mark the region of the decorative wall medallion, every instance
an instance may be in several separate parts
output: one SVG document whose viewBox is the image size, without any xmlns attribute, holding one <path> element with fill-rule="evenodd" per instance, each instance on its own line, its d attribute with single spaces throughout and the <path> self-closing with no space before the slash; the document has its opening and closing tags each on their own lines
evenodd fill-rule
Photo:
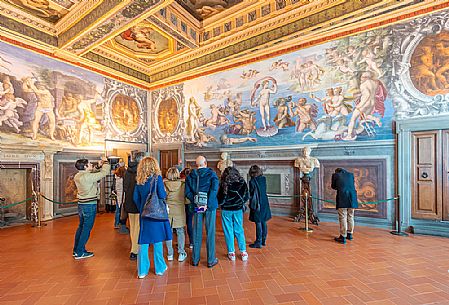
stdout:
<svg viewBox="0 0 449 305">
<path fill-rule="evenodd" d="M 146 91 L 109 79 L 105 79 L 105 86 L 102 94 L 105 100 L 105 108 L 106 140 L 115 140 L 131 142 L 147 142 L 147 118 Z"/>
<path fill-rule="evenodd" d="M 139 114 L 141 110 L 138 103 L 134 99 L 129 97 L 122 94 L 116 94 L 111 102 L 110 113 L 111 118 L 114 126 L 119 132 L 132 133 L 138 128 L 141 123 Z"/>
<path fill-rule="evenodd" d="M 184 123 L 183 116 L 184 103 L 183 86 L 182 84 L 154 91 L 152 93 L 152 140 L 155 144 L 162 143 L 174 143 L 181 142 L 183 138 Z"/>
<path fill-rule="evenodd" d="M 178 106 L 176 100 L 172 97 L 167 99 L 160 102 L 157 113 L 158 121 L 158 125 L 161 132 L 169 135 L 173 134 L 178 126 L 179 121 L 179 117 Z"/>
<path fill-rule="evenodd" d="M 449 78 L 446 73 L 449 69 L 447 65 L 449 61 L 449 47 L 447 43 L 449 27 L 449 11 L 414 19 L 408 23 L 399 24 L 393 27 L 393 47 L 391 59 L 393 64 L 392 75 L 392 93 L 397 120 L 420 116 L 441 114 L 449 112 Z"/>
</svg>

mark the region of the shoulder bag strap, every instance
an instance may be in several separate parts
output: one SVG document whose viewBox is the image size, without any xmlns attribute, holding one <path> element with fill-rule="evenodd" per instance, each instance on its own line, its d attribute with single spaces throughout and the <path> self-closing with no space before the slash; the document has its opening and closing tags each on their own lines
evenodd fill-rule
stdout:
<svg viewBox="0 0 449 305">
<path fill-rule="evenodd" d="M 152 190 L 153 190 L 153 186 L 155 183 L 155 179 L 157 179 L 157 177 L 152 176 L 151 179 L 152 179 L 150 183 L 149 192 L 147 196 L 146 200 L 147 202 L 153 193 Z M 157 181 L 156 182 L 157 184 Z M 156 189 L 155 190 L 156 192 Z"/>
<path fill-rule="evenodd" d="M 200 193 L 199 192 L 199 170 L 197 170 L 197 181 L 196 194 Z"/>
</svg>

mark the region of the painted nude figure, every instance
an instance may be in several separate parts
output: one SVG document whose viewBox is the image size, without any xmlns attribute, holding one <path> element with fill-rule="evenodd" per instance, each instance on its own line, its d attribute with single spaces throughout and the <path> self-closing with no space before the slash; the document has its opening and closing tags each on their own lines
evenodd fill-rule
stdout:
<svg viewBox="0 0 449 305">
<path fill-rule="evenodd" d="M 354 128 L 357 121 L 360 117 L 362 121 L 370 120 L 374 121 L 378 126 L 382 126 L 379 118 L 373 115 L 376 105 L 376 91 L 380 85 L 378 81 L 373 80 L 372 72 L 367 71 L 367 72 L 362 73 L 361 78 L 360 93 L 361 91 L 360 99 L 359 103 L 355 107 L 348 126 L 348 131 L 347 135 L 343 140 L 350 140 L 355 139 L 356 135 L 353 135 Z"/>
<path fill-rule="evenodd" d="M 288 110 L 287 102 L 290 102 L 292 98 L 290 95 L 287 100 L 284 98 L 280 98 L 274 103 L 278 105 L 277 106 L 278 113 L 274 119 L 275 124 L 280 128 L 288 127 L 293 126 L 295 125 L 290 116 Z"/>
<path fill-rule="evenodd" d="M 292 118 L 298 115 L 298 119 L 296 121 L 296 125 L 295 132 L 303 132 L 306 128 L 310 128 L 312 131 L 316 129 L 316 124 L 315 119 L 317 112 L 316 105 L 307 105 L 307 101 L 306 98 L 300 98 L 297 103 L 296 107 L 293 111 L 294 104 L 292 103 L 289 104 L 289 111 Z"/>
<path fill-rule="evenodd" d="M 48 89 L 43 83 L 39 82 L 33 83 L 30 78 L 26 78 L 24 82 L 24 87 L 26 86 L 27 90 L 34 92 L 37 98 L 37 106 L 35 112 L 34 118 L 31 125 L 33 134 L 31 139 L 35 140 L 39 129 L 39 125 L 42 117 L 46 115 L 48 119 L 49 131 L 49 137 L 53 140 L 55 140 L 54 135 L 56 124 L 54 109 L 54 98 Z"/>
<path fill-rule="evenodd" d="M 26 105 L 26 101 L 20 98 L 16 98 L 14 94 L 14 89 L 9 77 L 10 76 L 5 75 L 1 84 L 0 93 L 0 127 L 4 123 L 9 126 L 15 129 L 18 134 L 20 132 L 20 128 L 18 128 L 24 124 L 19 120 L 19 116 L 17 112 L 17 108 L 22 108 Z"/>
<path fill-rule="evenodd" d="M 190 97 L 187 111 L 188 115 L 186 127 L 186 137 L 193 141 L 195 138 L 195 133 L 199 127 L 199 116 L 201 109 L 194 97 Z"/>
<path fill-rule="evenodd" d="M 330 116 L 344 115 L 348 115 L 349 114 L 348 109 L 344 103 L 344 97 L 342 93 L 342 87 L 338 87 L 334 89 L 334 94 L 336 94 L 332 97 L 330 106 L 332 110 L 330 113 Z"/>
<path fill-rule="evenodd" d="M 277 91 L 277 85 L 276 80 L 272 79 L 273 83 L 270 89 L 269 84 L 269 80 L 264 80 L 262 83 L 262 88 L 254 104 L 260 103 L 259 104 L 259 109 L 264 130 L 268 130 L 266 129 L 270 127 L 270 106 L 269 102 L 270 96 L 271 94 L 275 94 Z"/>
</svg>

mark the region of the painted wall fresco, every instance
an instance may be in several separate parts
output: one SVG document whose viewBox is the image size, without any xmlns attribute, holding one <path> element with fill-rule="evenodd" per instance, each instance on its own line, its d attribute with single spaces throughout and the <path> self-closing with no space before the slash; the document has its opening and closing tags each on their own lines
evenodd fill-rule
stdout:
<svg viewBox="0 0 449 305">
<path fill-rule="evenodd" d="M 4 43 L 0 43 L 0 133 L 5 143 L 12 142 L 21 142 L 45 144 L 59 144 L 65 147 L 87 147 L 102 146 L 106 139 L 121 140 L 135 142 L 147 142 L 146 92 L 136 88 L 101 76 L 73 66 L 68 65 Z"/>
<path fill-rule="evenodd" d="M 394 26 L 392 33 L 394 39 L 391 54 L 389 58 L 392 63 L 392 73 L 391 94 L 395 110 L 395 117 L 400 120 L 409 118 L 445 114 L 449 113 L 449 25 L 447 21 L 449 17 L 449 11 L 443 12 L 427 16 Z"/>
<path fill-rule="evenodd" d="M 185 140 L 189 148 L 231 146 L 263 146 L 286 145 L 316 142 L 356 141 L 387 139 L 393 138 L 391 127 L 393 112 L 392 102 L 388 97 L 387 85 L 390 77 L 390 65 L 387 59 L 391 45 L 391 29 L 383 29 L 364 33 L 250 65 L 240 68 L 189 81 L 184 84 L 184 93 L 186 101 L 185 116 Z"/>
<path fill-rule="evenodd" d="M 331 201 L 335 201 L 336 191 L 331 188 L 332 175 L 337 167 L 342 167 L 348 170 L 354 174 L 354 180 L 358 198 L 359 207 L 356 212 L 357 216 L 364 216 L 382 218 L 387 217 L 387 203 L 371 204 L 365 202 L 374 202 L 378 200 L 382 200 L 386 198 L 387 185 L 386 176 L 386 163 L 384 159 L 374 160 L 352 160 L 321 160 L 319 191 L 318 189 L 319 197 Z M 318 203 L 320 212 L 326 212 L 335 213 L 337 212 L 335 204 L 322 201 Z"/>
</svg>

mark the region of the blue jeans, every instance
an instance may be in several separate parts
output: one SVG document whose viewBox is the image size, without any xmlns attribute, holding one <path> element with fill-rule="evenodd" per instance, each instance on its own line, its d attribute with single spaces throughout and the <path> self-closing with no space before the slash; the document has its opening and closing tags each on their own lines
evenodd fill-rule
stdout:
<svg viewBox="0 0 449 305">
<path fill-rule="evenodd" d="M 116 204 L 115 216 L 114 225 L 114 227 L 118 227 L 120 223 L 120 215 L 121 209 L 118 204 L 117 206 Z"/>
<path fill-rule="evenodd" d="M 222 224 L 224 235 L 228 253 L 235 252 L 234 241 L 234 235 L 237 240 L 238 246 L 240 252 L 246 252 L 246 244 L 243 225 L 243 210 L 238 210 L 234 211 L 228 210 L 222 210 L 221 212 Z"/>
<path fill-rule="evenodd" d="M 193 228 L 194 240 L 192 258 L 192 263 L 197 264 L 199 263 L 201 251 L 202 241 L 203 226 L 203 222 L 205 222 L 206 232 L 207 237 L 206 241 L 207 255 L 207 260 L 208 264 L 212 264 L 216 260 L 215 249 L 215 237 L 216 227 L 215 229 L 216 221 L 216 210 L 207 210 L 203 213 L 195 213 L 193 219 Z"/>
<path fill-rule="evenodd" d="M 84 204 L 78 204 L 79 224 L 75 236 L 74 247 L 73 251 L 78 255 L 80 255 L 86 252 L 85 246 L 88 240 L 95 221 L 97 207 L 96 203 Z"/>
<path fill-rule="evenodd" d="M 265 243 L 267 236 L 267 226 L 266 222 L 260 222 L 256 223 L 256 242 L 259 243 Z"/>
<path fill-rule="evenodd" d="M 151 264 L 150 263 L 148 249 L 149 251 L 149 244 L 140 244 L 139 246 L 137 260 L 137 268 L 138 276 L 146 276 L 149 272 Z M 153 252 L 155 269 L 155 273 L 162 273 L 166 270 L 167 266 L 164 259 L 163 254 L 163 242 L 153 243 Z"/>
<path fill-rule="evenodd" d="M 189 244 L 193 244 L 194 243 L 193 240 L 193 221 L 194 213 L 191 212 L 190 209 L 189 205 L 186 205 L 185 208 L 186 215 L 186 219 L 187 231 L 189 239 Z"/>
</svg>

